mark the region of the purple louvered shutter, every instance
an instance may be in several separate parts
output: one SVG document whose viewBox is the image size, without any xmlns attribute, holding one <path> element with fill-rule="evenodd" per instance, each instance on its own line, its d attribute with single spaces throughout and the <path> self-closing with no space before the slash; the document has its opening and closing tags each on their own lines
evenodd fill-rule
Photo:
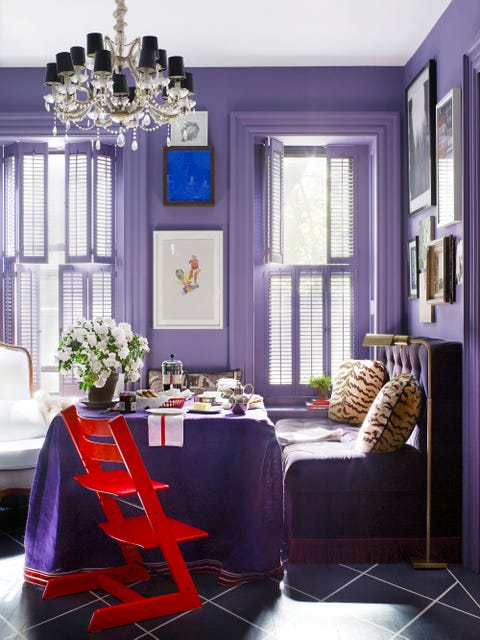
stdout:
<svg viewBox="0 0 480 640">
<path fill-rule="evenodd" d="M 91 143 L 87 142 L 68 144 L 65 149 L 65 160 L 66 164 L 65 177 L 66 209 L 65 231 L 66 263 L 80 262 L 90 262 L 92 254 L 91 235 L 92 207 L 92 154 Z"/>
<path fill-rule="evenodd" d="M 93 262 L 113 263 L 114 259 L 115 215 L 115 200 L 114 196 L 115 172 L 115 146 L 102 144 L 99 150 L 95 150 L 93 158 L 94 165 L 93 204 Z"/>
<path fill-rule="evenodd" d="M 2 276 L 2 341 L 9 344 L 15 344 L 15 264 L 14 259 L 4 259 L 4 264 Z"/>
<path fill-rule="evenodd" d="M 112 318 L 114 306 L 113 293 L 114 288 L 113 284 L 114 270 L 110 265 L 105 265 L 94 270 L 89 273 L 89 293 L 88 297 L 89 305 L 89 315 L 91 318 L 102 317 Z"/>
<path fill-rule="evenodd" d="M 22 264 L 17 264 L 17 295 L 16 299 L 17 307 L 16 311 L 17 323 L 17 338 L 16 343 L 22 346 L 28 350 L 32 359 L 34 388 L 38 386 L 40 377 L 39 334 L 40 336 L 39 317 L 39 275 L 35 267 L 31 268 Z"/>
<path fill-rule="evenodd" d="M 69 265 L 59 265 L 59 326 L 61 336 L 67 328 L 73 324 L 75 320 L 87 316 L 87 274 L 85 270 L 80 267 Z M 60 375 L 60 389 L 62 394 L 66 395 L 78 393 L 78 386 L 73 374 L 64 376 Z"/>
<path fill-rule="evenodd" d="M 16 172 L 18 199 L 19 251 L 19 261 L 23 263 L 48 263 L 48 210 L 47 191 L 48 169 L 48 145 L 44 143 L 17 143 L 19 165 Z"/>
<path fill-rule="evenodd" d="M 283 168 L 284 146 L 280 141 L 270 138 L 265 145 L 264 180 L 265 186 L 264 190 L 265 202 L 265 223 L 266 227 L 265 232 L 266 242 L 265 259 L 266 263 L 283 263 Z"/>
</svg>

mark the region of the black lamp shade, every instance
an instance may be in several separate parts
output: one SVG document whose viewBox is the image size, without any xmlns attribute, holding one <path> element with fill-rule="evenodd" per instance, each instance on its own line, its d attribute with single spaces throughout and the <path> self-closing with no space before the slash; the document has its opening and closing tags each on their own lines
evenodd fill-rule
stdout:
<svg viewBox="0 0 480 640">
<path fill-rule="evenodd" d="M 56 54 L 57 72 L 59 76 L 69 76 L 75 74 L 72 58 L 70 52 L 60 52 Z"/>
<path fill-rule="evenodd" d="M 121 73 L 113 73 L 113 94 L 117 96 L 128 96 L 129 91 L 127 78 L 125 74 Z"/>
<path fill-rule="evenodd" d="M 181 82 L 181 87 L 188 90 L 189 94 L 193 94 L 194 92 L 193 77 L 192 73 L 188 72 L 185 73 L 185 77 Z"/>
<path fill-rule="evenodd" d="M 96 51 L 100 49 L 104 50 L 103 37 L 101 33 L 88 33 L 87 36 L 87 55 L 90 57 L 94 57 Z"/>
<path fill-rule="evenodd" d="M 136 88 L 134 87 L 129 87 L 128 90 L 128 94 L 129 102 L 133 102 L 136 96 Z"/>
<path fill-rule="evenodd" d="M 99 74 L 108 75 L 112 73 L 112 63 L 111 54 L 110 50 L 102 49 L 97 49 L 94 60 L 94 73 Z"/>
<path fill-rule="evenodd" d="M 185 74 L 184 69 L 183 57 L 179 56 L 172 56 L 168 58 L 168 74 L 170 78 L 175 79 L 183 79 Z"/>
<path fill-rule="evenodd" d="M 74 46 L 70 48 L 70 52 L 74 66 L 78 66 L 83 67 L 85 66 L 85 49 L 80 46 Z"/>
<path fill-rule="evenodd" d="M 47 63 L 46 68 L 45 84 L 50 86 L 61 83 L 60 79 L 57 72 L 57 65 L 54 61 L 50 63 Z"/>
<path fill-rule="evenodd" d="M 161 69 L 164 70 L 167 68 L 167 53 L 165 49 L 159 49 L 158 52 L 158 63 Z"/>
<path fill-rule="evenodd" d="M 155 36 L 143 36 L 142 39 L 142 49 L 153 49 L 156 53 L 158 50 L 158 38 Z"/>
<path fill-rule="evenodd" d="M 138 65 L 138 69 L 145 72 L 151 72 L 155 71 L 158 49 L 145 48 L 141 48 Z"/>
</svg>

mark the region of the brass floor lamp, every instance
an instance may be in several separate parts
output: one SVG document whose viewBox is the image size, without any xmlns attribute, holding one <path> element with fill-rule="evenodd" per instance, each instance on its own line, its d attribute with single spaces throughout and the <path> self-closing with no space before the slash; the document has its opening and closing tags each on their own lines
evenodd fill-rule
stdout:
<svg viewBox="0 0 480 640">
<path fill-rule="evenodd" d="M 431 507 L 432 485 L 432 455 L 431 451 L 432 435 L 432 410 L 431 387 L 431 347 L 427 340 L 419 338 L 413 338 L 407 335 L 381 334 L 366 334 L 363 341 L 363 346 L 405 346 L 411 344 L 419 344 L 425 346 L 427 353 L 427 398 L 426 417 L 427 425 L 426 442 L 427 464 L 426 520 L 426 552 L 424 558 L 412 558 L 411 563 L 414 569 L 442 569 L 447 568 L 447 563 L 442 561 L 433 560 L 431 556 Z"/>
</svg>

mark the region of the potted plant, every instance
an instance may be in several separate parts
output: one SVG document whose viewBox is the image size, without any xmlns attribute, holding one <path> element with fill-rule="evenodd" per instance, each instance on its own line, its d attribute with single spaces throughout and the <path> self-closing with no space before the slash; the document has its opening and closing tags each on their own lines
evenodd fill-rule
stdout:
<svg viewBox="0 0 480 640">
<path fill-rule="evenodd" d="M 111 394 L 110 400 L 112 400 L 119 372 L 123 372 L 125 382 L 136 381 L 140 378 L 140 370 L 143 366 L 143 359 L 149 349 L 147 340 L 132 331 L 130 324 L 122 322 L 117 325 L 115 320 L 107 318 L 98 318 L 91 320 L 80 318 L 64 332 L 56 354 L 58 370 L 65 375 L 73 373 L 78 381 L 80 389 L 87 391 L 89 400 L 93 402 L 109 402 L 104 398 L 98 400 L 98 392 L 95 398 L 96 390 L 102 389 Z"/>
<path fill-rule="evenodd" d="M 316 404 L 328 404 L 329 402 L 328 398 L 330 393 L 332 380 L 331 377 L 324 374 L 316 376 L 310 376 L 309 381 L 310 386 L 315 389 L 317 394 L 317 399 L 313 402 Z"/>
</svg>

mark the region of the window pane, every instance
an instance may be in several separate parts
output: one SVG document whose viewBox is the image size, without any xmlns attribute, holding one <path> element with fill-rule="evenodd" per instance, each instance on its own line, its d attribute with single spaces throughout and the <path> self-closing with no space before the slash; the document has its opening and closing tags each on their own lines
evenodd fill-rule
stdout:
<svg viewBox="0 0 480 640">
<path fill-rule="evenodd" d="M 284 264 L 308 265 L 327 264 L 327 166 L 325 157 L 284 157 Z"/>
<path fill-rule="evenodd" d="M 269 384 L 292 384 L 292 279 L 290 274 L 271 274 L 269 280 Z"/>
</svg>

